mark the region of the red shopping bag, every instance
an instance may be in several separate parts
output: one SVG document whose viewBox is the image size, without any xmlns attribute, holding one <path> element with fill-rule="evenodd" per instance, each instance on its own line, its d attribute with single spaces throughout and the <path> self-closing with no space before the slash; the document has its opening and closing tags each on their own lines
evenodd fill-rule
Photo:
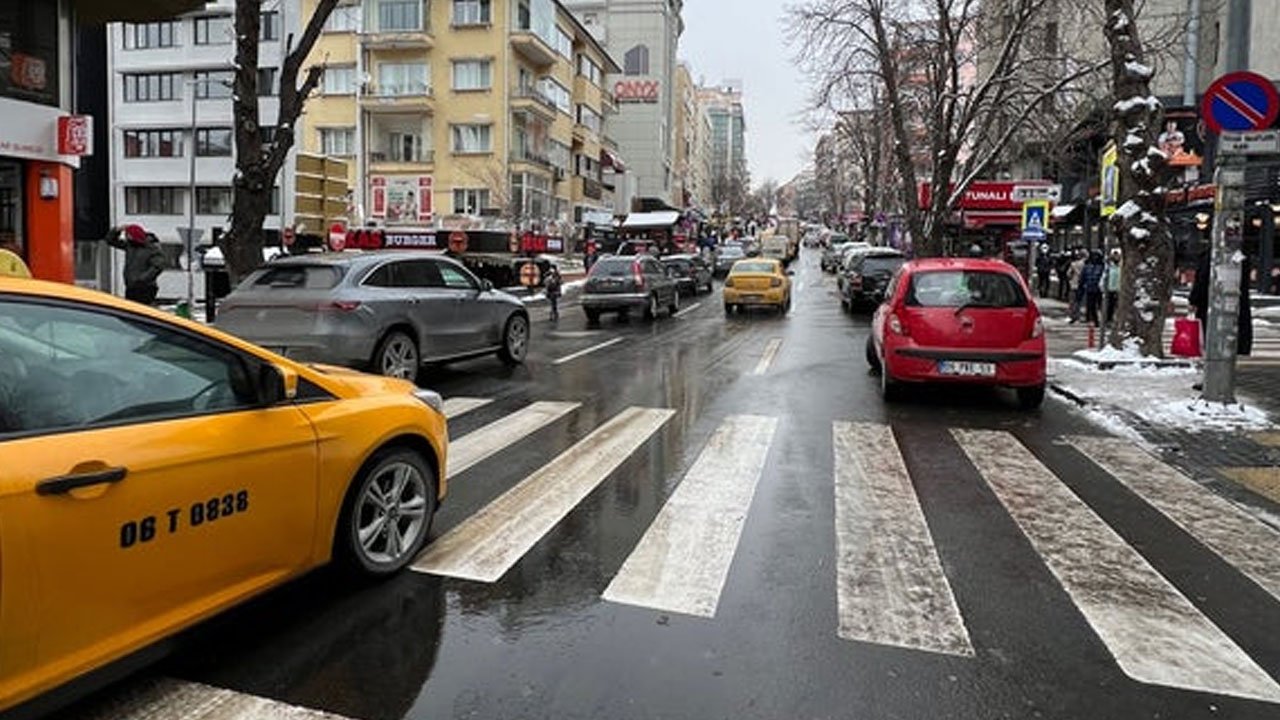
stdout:
<svg viewBox="0 0 1280 720">
<path fill-rule="evenodd" d="M 1180 357 L 1193 358 L 1201 356 L 1201 328 L 1199 320 L 1190 316 L 1176 318 L 1174 325 L 1175 331 L 1171 346 L 1171 354 Z"/>
</svg>

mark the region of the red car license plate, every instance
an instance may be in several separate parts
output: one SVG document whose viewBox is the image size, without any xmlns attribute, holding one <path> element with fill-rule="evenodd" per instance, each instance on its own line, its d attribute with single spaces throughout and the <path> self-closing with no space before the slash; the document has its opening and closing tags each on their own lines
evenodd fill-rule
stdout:
<svg viewBox="0 0 1280 720">
<path fill-rule="evenodd" d="M 994 377 L 996 373 L 996 363 L 961 361 L 938 361 L 938 371 L 940 375 L 986 377 Z"/>
</svg>

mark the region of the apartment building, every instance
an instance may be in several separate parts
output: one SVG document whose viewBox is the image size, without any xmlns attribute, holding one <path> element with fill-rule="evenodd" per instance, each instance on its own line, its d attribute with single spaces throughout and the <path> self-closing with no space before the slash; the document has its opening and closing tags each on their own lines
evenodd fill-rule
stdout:
<svg viewBox="0 0 1280 720">
<path fill-rule="evenodd" d="M 746 125 L 742 97 L 743 90 L 741 81 L 729 80 L 716 87 L 704 87 L 699 90 L 699 97 L 710 120 L 711 134 L 710 146 L 711 150 L 709 165 L 712 182 L 726 178 L 735 179 L 745 177 L 747 169 L 745 153 L 745 139 Z"/>
<path fill-rule="evenodd" d="M 705 207 L 710 201 L 710 154 L 711 128 L 710 119 L 700 98 L 690 67 L 685 62 L 677 66 L 676 81 L 676 91 L 677 101 L 674 170 L 675 177 L 674 194 L 677 204 L 683 207 Z"/>
<path fill-rule="evenodd" d="M 612 189 L 605 184 L 604 165 L 621 165 L 606 143 L 603 120 L 615 109 L 603 78 L 620 68 L 575 18 L 554 0 L 366 0 L 337 7 L 310 59 L 324 67 L 320 93 L 309 102 L 301 136 L 305 150 L 318 154 L 349 158 L 353 221 L 372 221 L 385 226 L 431 226 L 452 215 L 504 217 L 523 228 L 564 234 L 587 213 L 613 211 Z M 314 7 L 315 0 L 303 0 L 304 14 Z"/>
<path fill-rule="evenodd" d="M 114 225 L 137 223 L 159 236 L 171 264 L 160 280 L 160 298 L 177 298 L 186 295 L 185 263 L 180 228 L 195 227 L 199 233 L 198 245 L 211 245 L 216 234 L 229 228 L 232 205 L 232 178 L 235 172 L 232 124 L 232 90 L 234 46 L 233 0 L 215 0 L 198 10 L 169 19 L 144 23 L 115 23 L 108 27 L 109 112 L 111 165 L 111 214 Z M 263 3 L 260 54 L 259 91 L 264 140 L 270 142 L 278 109 L 278 78 L 286 38 L 299 29 L 299 0 L 273 0 Z M 279 231 L 290 213 L 294 161 L 289 159 L 272 195 L 272 210 L 264 226 L 270 231 Z M 197 276 L 197 294 L 203 291 L 202 280 Z"/>
</svg>

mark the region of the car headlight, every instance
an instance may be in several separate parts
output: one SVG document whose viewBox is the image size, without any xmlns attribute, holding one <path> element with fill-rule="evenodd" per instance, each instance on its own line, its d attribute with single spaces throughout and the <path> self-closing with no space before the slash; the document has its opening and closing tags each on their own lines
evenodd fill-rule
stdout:
<svg viewBox="0 0 1280 720">
<path fill-rule="evenodd" d="M 430 390 L 418 389 L 413 392 L 414 397 L 423 402 L 437 412 L 443 415 L 444 411 L 444 402 L 442 396 L 436 392 Z"/>
</svg>

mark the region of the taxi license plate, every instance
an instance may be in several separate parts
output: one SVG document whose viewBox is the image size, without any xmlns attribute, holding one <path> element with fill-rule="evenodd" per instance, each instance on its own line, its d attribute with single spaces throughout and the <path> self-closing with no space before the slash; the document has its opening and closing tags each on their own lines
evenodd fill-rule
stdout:
<svg viewBox="0 0 1280 720">
<path fill-rule="evenodd" d="M 759 301 L 763 299 L 763 295 L 759 294 L 745 294 L 741 296 L 743 300 L 749 302 Z"/>
<path fill-rule="evenodd" d="M 940 375 L 991 377 L 996 376 L 996 363 L 960 361 L 938 361 L 938 371 Z"/>
</svg>

